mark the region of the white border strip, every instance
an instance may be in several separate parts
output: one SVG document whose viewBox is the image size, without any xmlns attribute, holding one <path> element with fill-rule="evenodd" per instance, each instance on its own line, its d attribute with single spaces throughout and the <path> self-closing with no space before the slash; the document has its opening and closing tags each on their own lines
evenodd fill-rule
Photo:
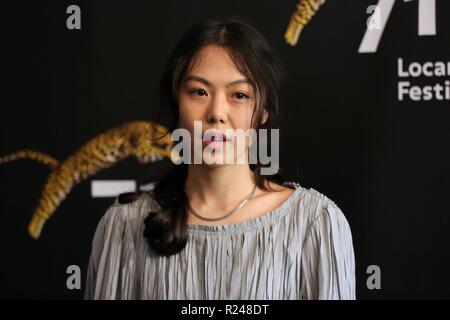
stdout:
<svg viewBox="0 0 450 320">
<path fill-rule="evenodd" d="M 121 193 L 128 192 L 132 192 L 136 191 L 137 184 L 135 180 L 91 180 L 91 197 L 96 198 L 115 197 Z"/>
</svg>

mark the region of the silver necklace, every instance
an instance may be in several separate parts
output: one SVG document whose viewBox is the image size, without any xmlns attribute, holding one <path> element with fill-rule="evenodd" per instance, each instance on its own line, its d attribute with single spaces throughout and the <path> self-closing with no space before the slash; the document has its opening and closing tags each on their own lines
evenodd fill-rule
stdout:
<svg viewBox="0 0 450 320">
<path fill-rule="evenodd" d="M 214 218 L 209 218 L 202 215 L 190 206 L 189 201 L 187 204 L 188 208 L 192 213 L 193 215 L 202 220 L 207 221 L 218 221 L 224 219 L 228 217 L 246 204 L 253 196 L 256 190 L 256 184 L 255 186 L 250 194 L 236 207 L 232 210 L 226 214 L 220 217 Z"/>
</svg>

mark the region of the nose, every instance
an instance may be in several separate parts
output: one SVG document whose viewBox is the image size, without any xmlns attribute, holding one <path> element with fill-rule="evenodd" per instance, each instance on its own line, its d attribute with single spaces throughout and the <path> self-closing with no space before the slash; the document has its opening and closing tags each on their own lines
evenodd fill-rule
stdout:
<svg viewBox="0 0 450 320">
<path fill-rule="evenodd" d="M 215 95 L 210 101 L 206 115 L 207 121 L 209 123 L 226 123 L 227 112 L 228 108 L 227 104 L 226 99 L 225 99 L 219 95 Z"/>
</svg>

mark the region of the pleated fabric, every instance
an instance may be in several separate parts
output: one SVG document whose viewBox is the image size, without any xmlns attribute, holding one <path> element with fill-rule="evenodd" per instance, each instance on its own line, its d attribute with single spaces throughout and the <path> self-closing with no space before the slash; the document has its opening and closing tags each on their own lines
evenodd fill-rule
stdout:
<svg viewBox="0 0 450 320">
<path fill-rule="evenodd" d="M 152 197 L 151 190 L 146 191 L 134 202 L 120 205 L 117 200 L 109 207 L 99 223 L 93 238 L 85 291 L 85 299 L 165 299 L 226 300 L 230 299 L 247 300 L 310 299 L 355 299 L 355 273 L 353 243 L 350 227 L 340 208 L 330 199 L 313 188 L 306 189 L 295 182 L 286 182 L 296 188 L 290 197 L 280 206 L 269 213 L 254 219 L 235 224 L 217 225 L 189 224 L 189 235 L 187 245 L 180 253 L 167 257 L 158 256 L 150 249 L 143 235 L 145 218 L 149 211 L 160 208 Z"/>
</svg>

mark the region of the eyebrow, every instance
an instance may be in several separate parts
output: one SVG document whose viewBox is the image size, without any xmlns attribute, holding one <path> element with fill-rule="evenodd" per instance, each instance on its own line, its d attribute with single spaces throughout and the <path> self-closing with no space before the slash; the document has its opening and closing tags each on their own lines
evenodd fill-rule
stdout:
<svg viewBox="0 0 450 320">
<path fill-rule="evenodd" d="M 194 75 L 190 75 L 185 78 L 184 82 L 191 81 L 197 81 L 202 83 L 210 87 L 212 86 L 212 83 L 209 81 L 201 77 Z M 230 87 L 230 86 L 242 83 L 246 83 L 251 85 L 251 82 L 247 79 L 243 78 L 245 79 L 239 79 L 231 82 L 226 85 L 226 87 Z"/>
</svg>

